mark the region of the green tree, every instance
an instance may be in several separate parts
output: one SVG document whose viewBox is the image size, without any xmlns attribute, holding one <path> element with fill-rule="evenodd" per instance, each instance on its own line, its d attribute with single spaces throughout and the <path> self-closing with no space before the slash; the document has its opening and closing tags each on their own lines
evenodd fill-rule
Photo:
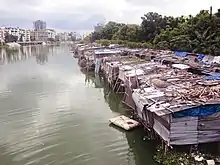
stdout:
<svg viewBox="0 0 220 165">
<path fill-rule="evenodd" d="M 24 34 L 21 34 L 19 40 L 19 42 L 23 42 L 23 40 Z"/>
<path fill-rule="evenodd" d="M 133 42 L 137 42 L 140 41 L 141 29 L 142 28 L 138 25 L 134 24 L 126 24 L 128 25 L 124 25 L 113 35 L 113 39 L 120 40 L 125 40 Z"/>
<path fill-rule="evenodd" d="M 131 47 L 155 48 L 160 49 L 166 49 L 184 51 L 207 54 L 216 55 L 220 55 L 220 8 L 216 13 L 212 14 L 213 13 L 206 10 L 201 10 L 197 15 L 193 16 L 192 15 L 186 16 L 177 17 L 167 16 L 163 16 L 158 13 L 154 12 L 150 12 L 141 17 L 142 21 L 140 25 L 128 24 L 123 24 L 110 21 L 98 32 L 93 32 L 90 36 L 90 41 L 103 40 L 101 41 L 104 45 L 108 45 L 110 43 L 115 43 Z"/>
<path fill-rule="evenodd" d="M 5 41 L 6 43 L 13 42 L 17 42 L 18 38 L 17 36 L 12 35 L 7 32 L 5 34 Z"/>
</svg>

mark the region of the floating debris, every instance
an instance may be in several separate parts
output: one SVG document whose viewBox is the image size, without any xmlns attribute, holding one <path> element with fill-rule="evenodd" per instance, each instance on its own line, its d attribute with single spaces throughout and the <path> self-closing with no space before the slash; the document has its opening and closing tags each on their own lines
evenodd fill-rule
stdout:
<svg viewBox="0 0 220 165">
<path fill-rule="evenodd" d="M 215 165 L 215 161 L 213 160 L 206 160 L 207 164 L 208 165 Z"/>
<path fill-rule="evenodd" d="M 130 130 L 138 126 L 139 124 L 138 122 L 123 115 L 116 117 L 109 120 L 110 122 L 111 123 L 117 126 L 126 130 Z"/>
</svg>

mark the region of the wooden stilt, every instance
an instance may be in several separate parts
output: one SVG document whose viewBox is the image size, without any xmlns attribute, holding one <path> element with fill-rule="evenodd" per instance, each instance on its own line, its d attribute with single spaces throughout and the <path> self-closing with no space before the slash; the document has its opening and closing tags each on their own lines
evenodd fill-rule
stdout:
<svg viewBox="0 0 220 165">
<path fill-rule="evenodd" d="M 114 92 L 118 83 L 119 78 L 118 77 L 114 85 L 113 90 Z"/>
<path fill-rule="evenodd" d="M 169 150 L 169 146 L 165 143 L 165 156 L 167 154 Z"/>
<path fill-rule="evenodd" d="M 118 93 L 121 87 L 120 83 L 117 89 L 116 93 Z"/>
<path fill-rule="evenodd" d="M 162 149 L 164 149 L 164 141 L 162 139 L 162 143 L 161 146 L 162 144 Z"/>
</svg>

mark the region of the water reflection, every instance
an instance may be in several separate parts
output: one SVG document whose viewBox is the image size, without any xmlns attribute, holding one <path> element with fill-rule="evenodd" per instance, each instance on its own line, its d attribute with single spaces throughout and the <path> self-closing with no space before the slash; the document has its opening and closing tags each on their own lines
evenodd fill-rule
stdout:
<svg viewBox="0 0 220 165">
<path fill-rule="evenodd" d="M 142 128 L 134 130 L 130 132 L 124 131 L 124 130 L 114 126 L 110 124 L 110 128 L 111 127 L 124 134 L 127 140 L 129 147 L 128 151 L 126 153 L 127 164 L 130 165 L 154 165 L 158 164 L 153 160 L 153 157 L 156 151 L 156 145 L 159 143 L 156 141 L 144 141 L 143 139 L 146 135 Z M 114 113 L 121 114 L 129 115 L 130 113 L 123 105 L 121 102 L 122 97 L 118 95 L 114 92 L 112 90 L 104 80 L 102 76 L 85 74 L 85 78 L 90 82 L 90 86 L 92 83 L 94 86 L 98 86 L 98 88 L 103 88 L 103 92 L 105 100 L 108 104 L 110 108 Z"/>
<path fill-rule="evenodd" d="M 46 64 L 48 61 L 48 55 L 54 55 L 55 52 L 56 54 L 56 47 L 58 46 L 26 46 L 16 49 L 0 49 L 0 65 L 8 64 L 12 64 L 17 62 L 19 61 L 26 60 L 30 59 L 31 56 L 35 56 L 36 58 L 36 62 L 41 65 Z"/>
<path fill-rule="evenodd" d="M 103 76 L 102 76 L 98 74 L 86 74 L 85 72 L 85 85 L 90 86 L 94 86 L 96 88 L 103 88 L 105 83 L 104 80 Z"/>
</svg>

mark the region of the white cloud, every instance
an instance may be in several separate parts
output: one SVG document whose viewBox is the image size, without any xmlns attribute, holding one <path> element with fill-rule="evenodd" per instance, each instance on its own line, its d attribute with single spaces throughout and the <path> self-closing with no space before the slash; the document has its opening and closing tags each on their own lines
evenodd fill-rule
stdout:
<svg viewBox="0 0 220 165">
<path fill-rule="evenodd" d="M 4 25 L 15 25 L 27 27 L 32 27 L 32 22 L 37 19 L 41 19 L 47 21 L 49 27 L 53 27 L 59 29 L 69 30 L 84 31 L 91 30 L 96 23 L 101 22 L 115 21 L 129 23 L 140 23 L 141 21 L 140 17 L 144 15 L 145 13 L 153 11 L 162 14 L 177 16 L 190 14 L 194 15 L 203 9 L 208 9 L 212 4 L 213 8 L 213 11 L 216 11 L 218 6 L 220 6 L 220 1 L 218 0 L 173 0 L 78 0 L 37 0 L 0 0 L 0 23 Z"/>
</svg>

